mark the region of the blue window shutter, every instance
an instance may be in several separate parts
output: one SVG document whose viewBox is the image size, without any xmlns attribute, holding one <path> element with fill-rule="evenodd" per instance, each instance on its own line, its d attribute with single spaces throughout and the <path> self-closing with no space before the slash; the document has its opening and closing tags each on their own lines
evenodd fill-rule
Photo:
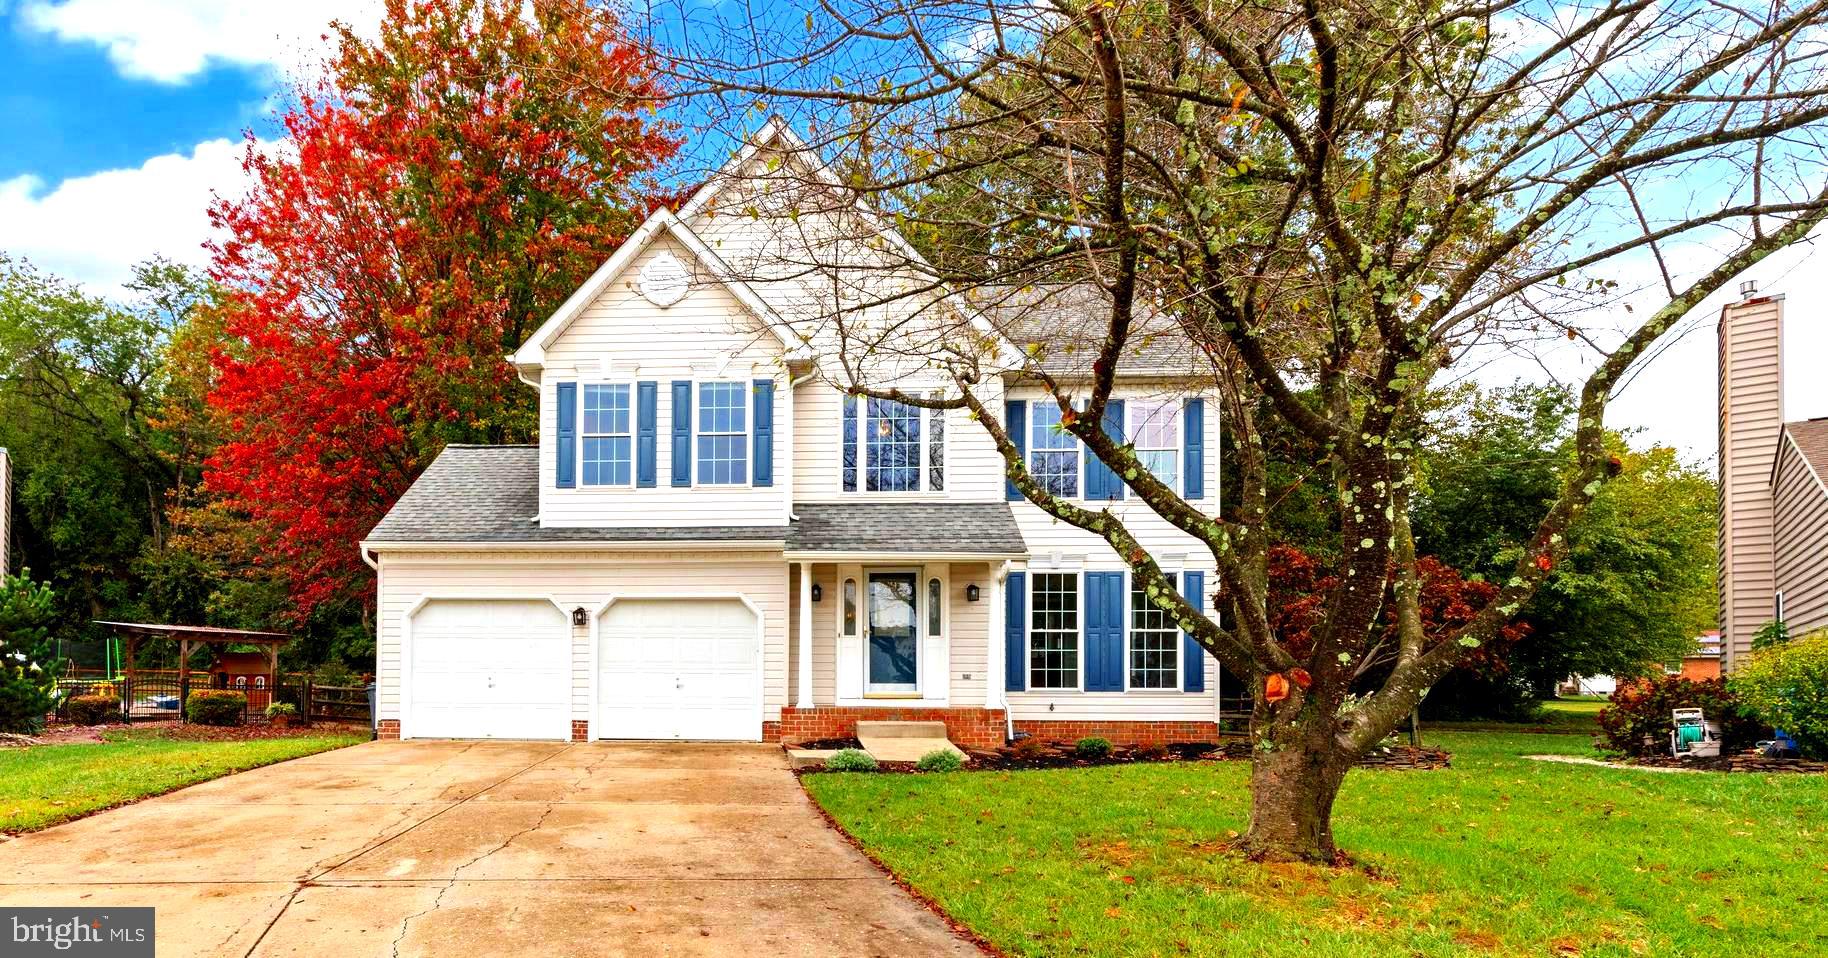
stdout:
<svg viewBox="0 0 1828 958">
<path fill-rule="evenodd" d="M 576 467 L 578 456 L 578 443 L 577 384 L 573 382 L 560 382 L 556 388 L 557 451 L 556 468 L 556 488 L 574 488 L 576 484 Z"/>
<path fill-rule="evenodd" d="M 1205 651 L 1191 636 L 1183 633 L 1183 690 L 1189 692 L 1200 692 L 1204 690 L 1204 669 Z M 1204 574 L 1200 571 L 1185 571 L 1183 575 L 1183 595 L 1196 611 L 1204 613 Z"/>
<path fill-rule="evenodd" d="M 1085 576 L 1085 691 L 1122 691 L 1124 687 L 1124 588 L 1125 574 L 1120 572 L 1087 572 Z"/>
<path fill-rule="evenodd" d="M 1022 572 L 1009 572 L 1006 579 L 1005 592 L 1006 603 L 1005 620 L 1006 691 L 1024 691 L 1026 687 L 1027 652 L 1025 639 L 1026 633 L 1026 603 L 1025 594 L 1026 574 Z"/>
<path fill-rule="evenodd" d="M 771 379 L 755 379 L 753 392 L 754 424 L 752 433 L 753 455 L 752 485 L 759 487 L 772 487 L 773 419 L 775 382 Z"/>
<path fill-rule="evenodd" d="M 1027 402 L 1022 400 L 1010 400 L 1005 402 L 1006 410 L 1006 423 L 1005 428 L 1019 455 L 1025 458 L 1026 454 L 1027 412 Z M 1012 480 L 1006 479 L 1006 501 L 1021 501 L 1024 497 Z"/>
<path fill-rule="evenodd" d="M 1195 398 L 1186 400 L 1182 424 L 1184 453 L 1183 480 L 1184 498 L 1194 499 L 1203 498 L 1204 462 L 1204 438 L 1203 415 L 1204 403 L 1202 399 Z"/>
<path fill-rule="evenodd" d="M 686 487 L 691 485 L 692 467 L 692 383 L 688 381 L 672 381 L 671 486 Z"/>
<path fill-rule="evenodd" d="M 1125 498 L 1125 486 L 1113 470 L 1095 455 L 1086 450 L 1086 499 L 1091 500 L 1116 500 Z M 1107 400 L 1103 421 L 1103 431 L 1118 444 L 1126 443 L 1125 426 L 1125 405 L 1123 400 Z"/>
<path fill-rule="evenodd" d="M 657 466 L 657 382 L 643 381 L 636 385 L 636 485 L 640 488 L 651 488 L 656 486 Z"/>
</svg>

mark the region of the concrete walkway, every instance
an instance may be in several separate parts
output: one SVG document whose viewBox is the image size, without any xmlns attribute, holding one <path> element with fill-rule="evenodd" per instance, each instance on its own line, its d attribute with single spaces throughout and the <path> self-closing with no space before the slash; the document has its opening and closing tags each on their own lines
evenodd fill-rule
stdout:
<svg viewBox="0 0 1828 958">
<path fill-rule="evenodd" d="M 486 955 L 490 958 L 608 955 L 978 955 L 829 827 L 797 786 L 778 747 L 731 745 L 376 742 L 238 774 L 0 844 L 0 905 L 155 905 L 160 956 Z"/>
</svg>

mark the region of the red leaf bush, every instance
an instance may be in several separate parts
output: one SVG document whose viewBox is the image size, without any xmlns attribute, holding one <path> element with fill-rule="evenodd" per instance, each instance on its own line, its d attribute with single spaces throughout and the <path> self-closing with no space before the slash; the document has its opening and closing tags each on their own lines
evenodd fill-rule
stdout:
<svg viewBox="0 0 1828 958">
<path fill-rule="evenodd" d="M 1707 720 L 1720 725 L 1723 754 L 1748 748 L 1770 730 L 1753 717 L 1721 679 L 1692 681 L 1676 675 L 1623 683 L 1611 697 L 1609 705 L 1598 714 L 1605 751 L 1637 757 L 1667 754 L 1673 725 L 1672 712 L 1678 708 L 1702 708 Z"/>
</svg>

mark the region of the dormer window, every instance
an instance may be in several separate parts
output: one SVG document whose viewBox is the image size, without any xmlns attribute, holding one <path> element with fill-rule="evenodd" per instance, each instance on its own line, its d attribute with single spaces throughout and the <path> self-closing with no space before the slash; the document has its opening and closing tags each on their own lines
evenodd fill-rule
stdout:
<svg viewBox="0 0 1828 958">
<path fill-rule="evenodd" d="M 698 388 L 697 433 L 697 482 L 702 485 L 742 485 L 749 483 L 748 452 L 750 446 L 748 414 L 749 388 L 745 382 L 704 382 Z"/>
<path fill-rule="evenodd" d="M 923 408 L 889 400 L 845 396 L 842 428 L 843 464 L 842 486 L 845 492 L 865 491 L 875 493 L 936 492 L 945 490 L 945 410 Z"/>
<path fill-rule="evenodd" d="M 583 389 L 581 443 L 582 483 L 587 486 L 627 486 L 632 484 L 633 445 L 631 429 L 631 390 L 628 384 L 584 384 Z"/>
</svg>

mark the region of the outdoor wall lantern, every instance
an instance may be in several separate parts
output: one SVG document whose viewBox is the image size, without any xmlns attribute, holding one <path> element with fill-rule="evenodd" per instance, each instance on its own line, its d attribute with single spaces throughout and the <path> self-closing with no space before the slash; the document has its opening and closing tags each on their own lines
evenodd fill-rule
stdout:
<svg viewBox="0 0 1828 958">
<path fill-rule="evenodd" d="M 978 585 L 974 583 L 966 585 L 965 593 L 968 602 L 976 603 L 980 599 L 980 589 Z"/>
<path fill-rule="evenodd" d="M 822 589 L 820 585 L 816 583 L 811 586 L 810 592 L 812 601 L 816 603 L 822 601 Z"/>
<path fill-rule="evenodd" d="M 587 610 L 581 606 L 574 609 L 571 614 L 572 623 L 574 627 L 585 627 L 588 625 L 589 617 Z"/>
</svg>

